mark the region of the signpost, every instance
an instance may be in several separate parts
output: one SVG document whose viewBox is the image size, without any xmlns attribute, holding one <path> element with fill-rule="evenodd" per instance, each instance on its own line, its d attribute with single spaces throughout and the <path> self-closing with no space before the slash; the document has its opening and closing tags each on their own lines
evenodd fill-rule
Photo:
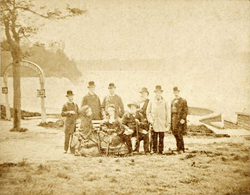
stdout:
<svg viewBox="0 0 250 195">
<path fill-rule="evenodd" d="M 8 87 L 2 87 L 2 94 L 8 94 Z"/>
</svg>

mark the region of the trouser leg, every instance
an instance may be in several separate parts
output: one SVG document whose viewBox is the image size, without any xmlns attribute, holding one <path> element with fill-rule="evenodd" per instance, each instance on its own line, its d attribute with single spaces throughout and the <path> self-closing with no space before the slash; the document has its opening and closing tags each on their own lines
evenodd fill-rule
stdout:
<svg viewBox="0 0 250 195">
<path fill-rule="evenodd" d="M 176 145 L 178 151 L 179 149 L 179 143 L 178 134 L 174 134 L 174 136 L 176 140 Z"/>
<path fill-rule="evenodd" d="M 157 142 L 158 132 L 154 132 L 152 137 L 153 139 L 153 152 L 156 153 L 157 153 L 157 146 L 158 146 Z"/>
<path fill-rule="evenodd" d="M 176 141 L 177 151 L 183 150 L 184 153 L 185 148 L 184 147 L 184 143 L 183 136 L 181 132 L 177 131 L 175 135 L 174 134 Z"/>
<path fill-rule="evenodd" d="M 162 153 L 164 148 L 164 132 L 159 132 L 159 153 Z"/>
<path fill-rule="evenodd" d="M 184 153 L 185 150 L 184 146 L 184 142 L 182 133 L 179 133 L 178 137 L 179 143 L 179 150 L 182 150 Z"/>
<path fill-rule="evenodd" d="M 144 145 L 144 152 L 147 153 L 149 152 L 149 139 L 148 134 L 144 134 L 146 135 L 143 135 Z"/>
<path fill-rule="evenodd" d="M 127 135 L 123 135 L 123 139 L 125 142 L 127 146 L 129 153 L 132 153 L 132 147 L 131 136 Z"/>
<path fill-rule="evenodd" d="M 73 147 L 71 147 L 71 142 L 73 138 L 73 133 L 71 133 L 70 136 L 70 142 L 69 140 L 70 146 L 70 152 L 73 153 L 75 152 L 75 148 Z"/>
<path fill-rule="evenodd" d="M 141 135 L 139 133 L 138 138 L 136 135 L 136 140 L 134 152 L 135 151 L 139 152 L 140 143 L 141 139 Z"/>
<path fill-rule="evenodd" d="M 65 133 L 65 137 L 64 148 L 65 151 L 68 151 L 69 143 L 70 137 L 70 133 Z"/>
</svg>

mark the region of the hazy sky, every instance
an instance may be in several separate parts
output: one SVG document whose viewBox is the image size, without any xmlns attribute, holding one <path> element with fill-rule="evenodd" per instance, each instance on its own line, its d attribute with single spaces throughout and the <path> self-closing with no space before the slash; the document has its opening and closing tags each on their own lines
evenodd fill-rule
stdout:
<svg viewBox="0 0 250 195">
<path fill-rule="evenodd" d="M 159 82 L 151 85 L 161 84 L 170 91 L 174 85 L 178 85 L 182 90 L 185 97 L 195 104 L 195 101 L 204 103 L 204 107 L 220 107 L 224 111 L 231 106 L 231 110 L 238 111 L 249 110 L 250 44 L 250 1 L 190 1 L 146 0 L 106 0 L 99 1 L 89 0 L 85 1 L 81 0 L 44 0 L 36 1 L 37 5 L 47 3 L 48 7 L 62 6 L 65 2 L 88 11 L 83 15 L 62 21 L 49 22 L 37 36 L 46 41 L 63 41 L 65 45 L 65 52 L 69 57 L 78 61 L 78 66 L 82 69 L 80 60 L 90 60 L 93 66 L 93 60 L 102 60 L 119 65 L 119 60 L 151 60 L 160 61 L 160 68 L 164 64 L 159 73 L 153 80 Z M 128 76 L 131 81 L 142 72 L 138 72 Z M 120 77 L 113 81 L 119 83 Z M 88 74 L 87 79 L 93 79 Z M 143 79 L 139 85 L 143 86 Z"/>
</svg>

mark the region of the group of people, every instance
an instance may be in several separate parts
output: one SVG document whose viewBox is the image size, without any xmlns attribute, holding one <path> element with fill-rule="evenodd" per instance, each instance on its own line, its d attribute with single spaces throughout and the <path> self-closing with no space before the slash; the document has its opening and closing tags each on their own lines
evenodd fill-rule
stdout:
<svg viewBox="0 0 250 195">
<path fill-rule="evenodd" d="M 94 81 L 90 81 L 88 87 L 89 92 L 84 96 L 80 108 L 74 103 L 73 99 L 74 93 L 70 90 L 68 91 L 66 96 L 68 99 L 67 103 L 63 106 L 61 115 L 66 118 L 65 121 L 65 132 L 64 153 L 68 152 L 70 140 L 73 140 L 73 135 L 76 130 L 76 121 L 79 116 L 83 116 L 80 127 L 81 135 L 84 139 L 88 139 L 94 129 L 92 122 L 92 120 L 101 120 L 101 129 L 106 132 L 111 132 L 120 138 L 126 144 L 129 154 L 139 153 L 140 146 L 140 142 L 144 140 L 143 153 L 146 154 L 164 154 L 164 133 L 171 130 L 176 140 L 177 153 L 181 153 L 185 152 L 183 136 L 186 132 L 187 124 L 187 119 L 188 110 L 187 101 L 179 96 L 180 91 L 177 86 L 172 89 L 175 97 L 171 102 L 171 108 L 168 107 L 167 101 L 163 98 L 162 93 L 163 91 L 161 86 L 157 85 L 154 92 L 155 96 L 153 99 L 149 100 L 149 92 L 145 86 L 140 90 L 141 98 L 139 102 L 131 102 L 127 104 L 129 111 L 124 113 L 124 105 L 121 97 L 115 93 L 116 87 L 114 83 L 110 83 L 108 87 L 109 91 L 109 95 L 105 96 L 101 104 L 100 98 L 95 94 L 95 85 Z M 74 151 L 75 155 L 79 155 L 78 150 L 79 146 L 76 146 Z M 135 136 L 136 140 L 135 144 L 133 147 L 131 139 Z"/>
</svg>

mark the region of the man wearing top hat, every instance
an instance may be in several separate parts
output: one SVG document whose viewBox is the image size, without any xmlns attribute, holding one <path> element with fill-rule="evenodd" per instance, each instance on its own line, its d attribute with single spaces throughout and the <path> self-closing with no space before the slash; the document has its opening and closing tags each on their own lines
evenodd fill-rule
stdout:
<svg viewBox="0 0 250 195">
<path fill-rule="evenodd" d="M 155 98 L 152 100 L 150 100 L 147 110 L 147 118 L 149 122 L 152 125 L 153 129 L 152 140 L 153 138 L 153 149 L 152 153 L 157 153 L 162 154 L 164 149 L 164 132 L 168 131 L 169 127 L 168 114 L 167 106 L 167 102 L 163 99 L 162 94 L 163 91 L 160 85 L 157 85 L 155 91 Z M 158 138 L 159 136 L 159 142 L 158 140 L 157 142 Z M 158 147 L 158 152 L 157 150 Z"/>
<path fill-rule="evenodd" d="M 182 153 L 185 152 L 183 136 L 186 132 L 187 128 L 187 122 L 186 117 L 187 119 L 188 110 L 187 101 L 179 96 L 180 89 L 179 91 L 178 87 L 174 87 L 173 90 L 175 97 L 172 101 L 171 104 L 171 129 L 176 140 L 177 150 L 178 153 Z"/>
<path fill-rule="evenodd" d="M 64 129 L 65 133 L 64 152 L 65 153 L 67 153 L 69 147 L 70 139 L 72 142 L 73 134 L 76 129 L 76 121 L 78 117 L 78 108 L 77 104 L 73 102 L 73 97 L 74 95 L 72 91 L 70 90 L 68 91 L 66 96 L 68 99 L 67 103 L 64 104 L 62 109 L 61 116 L 64 117 L 65 117 Z M 71 153 L 73 152 L 72 148 L 70 148 Z"/>
<path fill-rule="evenodd" d="M 106 116 L 107 108 L 109 104 L 113 104 L 115 105 L 116 113 L 119 118 L 123 118 L 122 117 L 124 113 L 124 107 L 123 102 L 121 98 L 121 97 L 116 94 L 115 93 L 116 87 L 114 83 L 110 83 L 108 88 L 109 90 L 110 95 L 109 93 L 109 95 L 105 97 L 102 103 L 103 115 Z"/>
<path fill-rule="evenodd" d="M 137 111 L 142 115 L 142 121 L 144 121 L 144 123 L 140 124 L 140 129 L 138 134 L 138 138 L 136 137 L 137 138 L 135 144 L 135 152 L 139 152 L 140 141 L 144 140 L 144 152 L 145 154 L 149 153 L 149 136 L 148 138 L 149 125 L 146 114 L 147 106 L 148 108 L 149 99 L 148 97 L 149 93 L 146 87 L 143 87 L 141 91 L 140 90 L 141 97 L 140 101 L 138 105 L 139 105 L 139 107 Z"/>
<path fill-rule="evenodd" d="M 101 104 L 99 97 L 95 94 L 95 85 L 94 81 L 90 81 L 88 87 L 89 92 L 83 98 L 81 106 L 82 107 L 86 105 L 87 105 L 91 108 L 92 112 L 92 120 L 100 120 L 102 119 Z"/>
</svg>

